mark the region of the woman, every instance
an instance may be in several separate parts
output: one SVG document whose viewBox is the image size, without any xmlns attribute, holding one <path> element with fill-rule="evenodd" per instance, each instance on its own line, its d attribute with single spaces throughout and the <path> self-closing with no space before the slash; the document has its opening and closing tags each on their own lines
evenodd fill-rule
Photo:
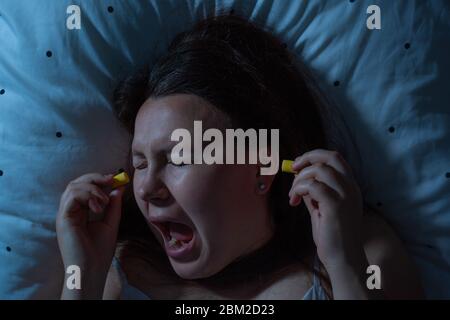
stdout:
<svg viewBox="0 0 450 320">
<path fill-rule="evenodd" d="M 133 172 L 133 196 L 126 201 L 118 246 L 116 242 L 122 208 L 123 187 L 106 194 L 101 188 L 112 183 L 112 175 L 86 174 L 72 181 L 62 196 L 57 219 L 58 240 L 65 266 L 80 265 L 84 280 L 80 290 L 63 289 L 62 298 L 243 299 L 320 299 L 421 298 L 422 290 L 414 268 L 397 237 L 376 213 L 367 212 L 352 169 L 338 151 L 328 150 L 334 137 L 327 135 L 329 115 L 325 101 L 304 69 L 294 64 L 292 57 L 280 41 L 269 33 L 238 17 L 225 15 L 203 20 L 192 29 L 177 36 L 166 54 L 150 71 L 144 70 L 121 83 L 115 94 L 117 116 L 133 136 L 132 152 Z M 293 167 L 298 173 L 295 177 L 287 174 L 260 175 L 261 164 L 230 165 L 200 164 L 174 165 L 171 152 L 175 142 L 171 141 L 172 131 L 185 127 L 193 136 L 193 123 L 202 120 L 204 130 L 209 128 L 280 129 L 279 159 L 296 159 Z M 381 289 L 368 289 L 366 269 L 370 264 L 379 266 L 381 273 Z M 88 221 L 88 208 L 105 216 L 101 221 Z"/>
</svg>

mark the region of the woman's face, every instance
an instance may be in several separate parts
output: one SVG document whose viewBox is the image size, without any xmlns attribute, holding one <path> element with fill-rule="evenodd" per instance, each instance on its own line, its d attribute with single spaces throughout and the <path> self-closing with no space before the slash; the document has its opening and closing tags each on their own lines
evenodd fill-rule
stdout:
<svg viewBox="0 0 450 320">
<path fill-rule="evenodd" d="M 159 98 L 149 98 L 142 106 L 137 115 L 132 149 L 134 173 L 133 180 L 134 194 L 138 205 L 154 234 L 163 247 L 169 246 L 169 227 L 174 237 L 181 237 L 174 232 L 178 231 L 187 243 L 182 245 L 181 254 L 173 254 L 166 249 L 170 261 L 176 273 L 181 277 L 187 279 L 196 279 L 208 277 L 220 271 L 235 259 L 251 252 L 265 244 L 273 236 L 273 226 L 267 203 L 268 191 L 258 189 L 258 183 L 262 180 L 268 188 L 273 177 L 258 175 L 259 165 L 215 164 L 211 165 L 203 164 L 174 165 L 171 161 L 171 150 L 179 141 L 171 141 L 171 134 L 175 129 L 184 128 L 191 132 L 192 145 L 194 138 L 194 120 L 202 120 L 203 131 L 216 125 L 207 120 L 218 114 L 217 109 L 202 98 L 194 95 L 178 94 Z M 182 228 L 176 228 L 177 224 L 168 224 L 169 220 L 186 225 Z"/>
</svg>

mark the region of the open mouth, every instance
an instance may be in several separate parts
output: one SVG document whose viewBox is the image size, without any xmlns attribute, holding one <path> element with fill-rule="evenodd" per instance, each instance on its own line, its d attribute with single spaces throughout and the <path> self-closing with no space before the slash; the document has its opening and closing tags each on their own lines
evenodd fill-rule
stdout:
<svg viewBox="0 0 450 320">
<path fill-rule="evenodd" d="M 167 255 L 174 259 L 181 261 L 183 260 L 186 261 L 192 258 L 195 250 L 195 246 L 196 238 L 194 231 L 191 227 L 187 225 L 182 223 L 172 222 L 167 221 L 165 222 L 160 222 L 152 221 L 151 223 L 155 225 L 162 235 L 164 241 L 164 245 Z"/>
<path fill-rule="evenodd" d="M 189 244 L 193 240 L 194 234 L 193 230 L 188 226 L 184 224 L 180 223 L 172 222 L 152 222 L 160 231 L 163 236 L 168 247 L 173 249 L 180 248 Z"/>
</svg>

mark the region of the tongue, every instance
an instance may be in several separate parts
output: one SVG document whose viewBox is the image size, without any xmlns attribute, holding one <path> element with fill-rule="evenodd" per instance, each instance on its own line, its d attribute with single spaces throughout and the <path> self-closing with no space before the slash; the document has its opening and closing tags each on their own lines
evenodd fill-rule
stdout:
<svg viewBox="0 0 450 320">
<path fill-rule="evenodd" d="M 188 242 L 189 241 L 193 238 L 193 230 L 189 227 L 183 224 L 171 222 L 168 227 L 171 237 L 175 238 L 176 240 Z"/>
</svg>

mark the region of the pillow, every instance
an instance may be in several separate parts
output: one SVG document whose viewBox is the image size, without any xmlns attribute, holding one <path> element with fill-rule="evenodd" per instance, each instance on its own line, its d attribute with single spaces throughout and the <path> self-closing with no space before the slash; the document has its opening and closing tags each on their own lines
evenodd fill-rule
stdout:
<svg viewBox="0 0 450 320">
<path fill-rule="evenodd" d="M 61 195 L 69 181 L 88 172 L 113 173 L 126 166 L 131 138 L 119 124 L 112 113 L 112 93 L 119 80 L 158 58 L 176 34 L 190 27 L 196 21 L 214 13 L 233 9 L 236 14 L 248 17 L 275 32 L 315 75 L 322 89 L 335 99 L 361 155 L 363 191 L 367 201 L 378 208 L 399 234 L 420 268 L 427 295 L 431 298 L 450 298 L 450 243 L 449 239 L 450 221 L 450 138 L 449 91 L 444 85 L 450 83 L 449 60 L 450 5 L 445 0 L 423 1 L 326 1 L 187 0 L 121 1 L 36 1 L 19 0 L 0 5 L 0 35 L 3 44 L 0 53 L 0 263 L 0 299 L 51 298 L 59 298 L 64 272 L 57 246 L 54 221 Z M 367 7 L 377 4 L 381 12 L 381 29 L 367 29 L 367 19 L 374 13 Z M 77 7 L 81 18 L 78 30 Z"/>
</svg>

